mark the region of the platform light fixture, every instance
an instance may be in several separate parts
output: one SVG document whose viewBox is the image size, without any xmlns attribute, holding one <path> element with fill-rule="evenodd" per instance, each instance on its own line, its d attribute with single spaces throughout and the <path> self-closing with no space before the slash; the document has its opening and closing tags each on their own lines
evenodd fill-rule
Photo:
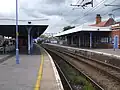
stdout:
<svg viewBox="0 0 120 90">
<path fill-rule="evenodd" d="M 31 21 L 28 21 L 28 24 L 31 24 Z"/>
</svg>

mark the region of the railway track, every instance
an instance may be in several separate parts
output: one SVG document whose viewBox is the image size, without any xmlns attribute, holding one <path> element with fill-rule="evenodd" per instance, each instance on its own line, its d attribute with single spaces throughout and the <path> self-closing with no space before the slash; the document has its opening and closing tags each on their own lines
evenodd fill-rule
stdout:
<svg viewBox="0 0 120 90">
<path fill-rule="evenodd" d="M 61 69 L 60 67 L 54 59 L 54 62 L 56 66 L 58 71 L 61 75 L 62 77 L 60 78 L 64 78 L 64 82 L 63 80 L 64 84 L 63 85 L 65 90 L 73 90 L 72 87 L 69 82 L 67 78 L 64 74 L 64 73 Z"/>
<path fill-rule="evenodd" d="M 104 62 L 97 60 L 81 55 L 74 52 L 75 53 L 68 52 L 63 50 L 63 51 L 59 49 L 54 49 L 56 48 L 52 49 L 52 51 L 55 53 L 56 53 L 63 58 L 67 58 L 65 59 L 77 68 L 82 71 L 87 75 L 92 78 L 92 80 L 96 82 L 101 86 L 105 89 L 103 90 L 120 90 L 120 68 Z M 48 49 L 50 50 L 51 50 L 51 49 Z"/>
<path fill-rule="evenodd" d="M 97 90 L 105 90 L 97 83 L 85 73 L 83 72 L 85 71 L 81 71 L 76 65 L 69 61 L 68 62 L 68 58 L 69 60 L 68 55 L 60 53 L 62 52 L 57 52 L 53 50 L 47 48 L 47 50 L 48 50 L 56 54 L 60 57 L 62 58 L 70 65 L 80 72 L 82 75 L 83 76 L 89 81 L 93 84 L 91 85 L 94 85 L 96 89 Z M 66 57 L 64 56 L 66 55 Z"/>
<path fill-rule="evenodd" d="M 110 64 L 108 64 L 104 62 L 90 58 L 86 57 L 82 55 L 73 54 L 75 55 L 72 54 L 74 53 L 62 52 L 63 53 L 70 56 L 71 57 L 72 57 L 85 63 L 93 67 L 98 69 L 99 70 L 100 70 L 106 74 L 108 74 L 108 76 L 119 82 L 120 82 L 120 68 L 112 65 Z M 60 51 L 59 50 L 59 52 L 60 52 Z"/>
<path fill-rule="evenodd" d="M 99 84 L 103 86 L 105 90 L 120 90 L 120 68 L 118 67 L 116 67 L 112 65 L 98 61 L 99 60 L 95 60 L 84 56 L 68 53 L 70 52 L 61 52 L 60 50 L 56 52 L 59 52 L 60 55 L 61 53 L 65 55 L 70 57 L 70 58 L 74 60 L 70 61 L 75 64 L 76 63 L 74 63 L 76 59 L 77 61 L 77 63 L 83 62 L 81 63 L 84 64 L 87 68 L 89 65 L 89 68 L 93 67 L 92 68 L 97 70 L 98 73 L 104 76 L 106 77 L 104 77 L 100 76 L 99 78 L 103 77 L 101 78 L 105 78 L 100 81 L 99 80 L 97 81 L 101 83 Z M 102 80 L 102 84 L 101 82 Z"/>
</svg>

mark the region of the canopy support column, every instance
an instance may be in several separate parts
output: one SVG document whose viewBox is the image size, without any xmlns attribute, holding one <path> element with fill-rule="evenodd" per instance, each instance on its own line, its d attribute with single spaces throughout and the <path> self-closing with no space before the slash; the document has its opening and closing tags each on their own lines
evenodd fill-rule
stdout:
<svg viewBox="0 0 120 90">
<path fill-rule="evenodd" d="M 79 40 L 79 47 L 81 47 L 81 38 L 82 37 L 78 36 Z"/>
<path fill-rule="evenodd" d="M 92 48 L 92 32 L 90 32 L 90 48 Z"/>
<path fill-rule="evenodd" d="M 31 53 L 31 49 L 30 51 L 31 45 L 30 40 L 31 42 L 30 38 L 30 34 L 32 27 L 31 26 L 27 28 L 28 34 L 28 53 L 30 56 Z"/>
<path fill-rule="evenodd" d="M 73 46 L 73 36 L 71 36 L 71 46 Z"/>
<path fill-rule="evenodd" d="M 31 54 L 33 51 L 33 38 L 31 34 Z"/>
</svg>

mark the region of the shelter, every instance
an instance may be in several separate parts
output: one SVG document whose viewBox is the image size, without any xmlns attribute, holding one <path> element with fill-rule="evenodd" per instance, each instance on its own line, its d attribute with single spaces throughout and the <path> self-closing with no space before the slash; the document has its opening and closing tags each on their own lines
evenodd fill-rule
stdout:
<svg viewBox="0 0 120 90">
<path fill-rule="evenodd" d="M 99 27 L 87 26 L 83 25 L 78 27 L 59 33 L 54 36 L 59 37 L 60 40 L 64 40 L 63 44 L 71 46 L 79 47 L 92 48 L 108 48 L 110 43 L 111 43 L 111 38 L 109 36 L 111 31 L 110 27 Z"/>
<path fill-rule="evenodd" d="M 30 54 L 31 49 L 33 46 L 33 38 L 37 38 L 39 36 L 47 29 L 48 25 L 46 22 L 46 20 L 44 21 L 35 22 L 25 21 L 19 21 L 18 26 L 18 30 L 19 44 L 19 48 L 21 52 L 22 50 L 22 49 L 24 50 L 25 49 L 28 49 L 28 54 Z M 15 38 L 16 36 L 16 24 L 15 20 L 4 20 L 4 19 L 0 21 L 0 35 L 4 36 L 11 37 Z M 24 46 L 26 47 L 23 49 L 23 45 Z"/>
</svg>

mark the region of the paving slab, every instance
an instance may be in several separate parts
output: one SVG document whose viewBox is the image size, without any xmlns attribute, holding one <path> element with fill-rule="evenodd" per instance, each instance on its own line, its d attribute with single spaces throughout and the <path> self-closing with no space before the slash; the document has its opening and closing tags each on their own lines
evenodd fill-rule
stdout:
<svg viewBox="0 0 120 90">
<path fill-rule="evenodd" d="M 111 54 L 120 56 L 120 49 L 115 49 L 115 52 L 114 49 L 90 49 L 92 50 L 101 52 Z"/>
<path fill-rule="evenodd" d="M 37 50 L 37 51 L 37 55 L 34 54 L 36 54 L 34 51 L 33 55 L 25 55 L 23 54 L 19 56 L 20 58 L 20 64 L 16 64 L 16 60 L 15 56 L 12 57 L 0 64 L 0 90 L 36 90 L 36 89 L 35 88 L 38 75 L 41 64 L 42 58 L 41 59 L 42 54 L 44 56 L 43 60 L 44 60 L 43 66 L 42 79 L 40 81 L 40 88 L 38 89 L 37 90 L 63 90 L 63 88 L 60 80 L 59 83 L 56 79 L 56 77 L 53 67 L 55 68 L 56 67 L 51 64 L 52 57 L 51 59 L 48 54 L 48 53 L 45 52 L 41 47 L 40 51 L 37 49 L 38 47 L 40 48 L 38 45 L 37 48 L 35 50 Z M 60 75 L 57 75 L 57 79 L 59 76 Z M 40 52 L 41 51 L 41 54 Z"/>
<path fill-rule="evenodd" d="M 59 90 L 57 86 L 57 85 L 54 73 L 50 60 L 47 55 L 48 54 L 44 54 L 44 63 L 43 70 L 43 74 L 40 87 L 41 87 L 40 90 Z"/>
<path fill-rule="evenodd" d="M 34 90 L 35 82 L 36 84 L 36 79 L 38 71 L 40 64 L 40 55 L 20 55 L 20 64 L 16 64 L 15 59 L 15 57 L 13 57 L 1 64 L 0 65 L 0 90 Z"/>
</svg>

